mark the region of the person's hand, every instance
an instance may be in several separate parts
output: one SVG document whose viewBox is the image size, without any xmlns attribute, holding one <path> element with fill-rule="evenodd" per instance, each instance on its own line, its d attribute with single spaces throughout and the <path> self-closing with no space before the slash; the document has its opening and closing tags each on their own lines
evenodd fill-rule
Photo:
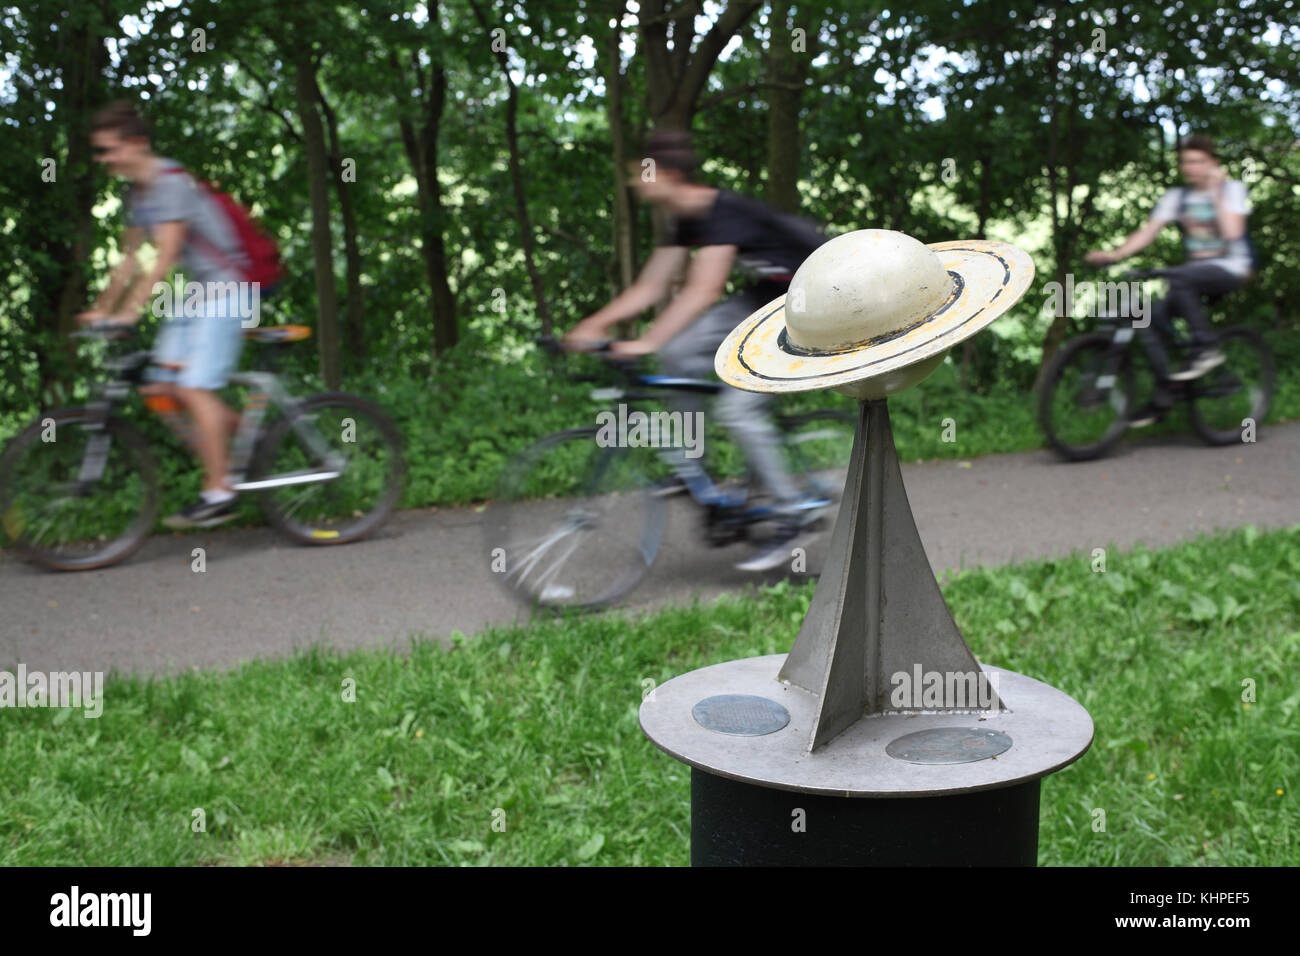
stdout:
<svg viewBox="0 0 1300 956">
<path fill-rule="evenodd" d="M 655 345 L 643 339 L 619 341 L 610 344 L 610 355 L 619 358 L 633 358 L 653 354 L 657 349 Z"/>
<path fill-rule="evenodd" d="M 1210 192 L 1216 192 L 1221 189 L 1227 179 L 1227 172 L 1221 165 L 1217 164 L 1212 167 L 1207 179 L 1207 186 Z"/>
<path fill-rule="evenodd" d="M 1112 253 L 1100 250 L 1096 250 L 1087 253 L 1084 258 L 1089 265 L 1097 266 L 1108 265 L 1118 261 L 1118 257 Z"/>
<path fill-rule="evenodd" d="M 591 317 L 587 317 L 574 326 L 563 338 L 565 346 L 581 348 L 584 343 L 604 340 L 605 336 L 606 326 L 602 323 L 595 320 Z"/>
</svg>

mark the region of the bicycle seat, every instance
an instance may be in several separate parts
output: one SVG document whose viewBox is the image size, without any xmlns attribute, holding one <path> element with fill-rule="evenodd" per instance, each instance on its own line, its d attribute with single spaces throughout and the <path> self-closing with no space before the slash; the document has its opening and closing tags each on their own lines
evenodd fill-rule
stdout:
<svg viewBox="0 0 1300 956">
<path fill-rule="evenodd" d="M 242 330 L 245 338 L 263 344 L 279 344 L 300 341 L 310 337 L 313 329 L 304 325 L 286 325 L 280 326 L 256 327 Z"/>
</svg>

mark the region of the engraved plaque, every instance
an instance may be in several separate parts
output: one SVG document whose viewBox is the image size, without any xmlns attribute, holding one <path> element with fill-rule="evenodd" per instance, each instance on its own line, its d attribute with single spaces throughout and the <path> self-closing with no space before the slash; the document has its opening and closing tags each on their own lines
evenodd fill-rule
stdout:
<svg viewBox="0 0 1300 956">
<path fill-rule="evenodd" d="M 1012 746 L 1012 739 L 1006 734 L 999 731 L 970 728 L 950 727 L 925 730 L 905 735 L 894 740 L 886 748 L 886 753 L 895 759 L 918 764 L 948 764 L 974 762 L 1001 754 Z"/>
<path fill-rule="evenodd" d="M 789 723 L 790 717 L 788 710 L 781 705 L 764 697 L 749 695 L 718 695 L 702 700 L 694 706 L 692 713 L 695 719 L 701 726 L 719 733 L 747 736 L 756 736 L 770 734 L 783 728 Z"/>
</svg>

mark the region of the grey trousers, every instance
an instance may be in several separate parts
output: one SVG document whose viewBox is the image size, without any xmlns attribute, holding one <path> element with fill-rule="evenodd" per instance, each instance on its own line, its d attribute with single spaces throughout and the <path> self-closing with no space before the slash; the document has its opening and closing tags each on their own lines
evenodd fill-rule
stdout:
<svg viewBox="0 0 1300 956">
<path fill-rule="evenodd" d="M 771 495 L 784 505 L 801 497 L 785 465 L 779 436 L 770 417 L 773 395 L 744 391 L 724 383 L 714 405 L 713 415 L 741 448 L 753 472 Z M 714 356 L 725 337 L 750 314 L 766 304 L 767 296 L 752 293 L 738 295 L 714 305 L 662 347 L 658 354 L 665 374 L 689 378 L 714 379 Z M 705 396 L 683 392 L 675 397 L 675 406 L 685 414 L 703 410 Z"/>
<path fill-rule="evenodd" d="M 1153 332 L 1157 328 L 1166 335 L 1172 337 L 1174 333 L 1172 319 L 1180 315 L 1188 321 L 1194 349 L 1200 349 L 1212 344 L 1216 337 L 1201 296 L 1222 295 L 1241 287 L 1247 281 L 1217 265 L 1192 261 L 1169 269 L 1169 290 L 1167 296 L 1152 305 L 1152 324 L 1142 332 L 1149 348 L 1153 367 L 1159 377 L 1163 379 L 1169 374 L 1168 356 L 1161 338 Z"/>
</svg>

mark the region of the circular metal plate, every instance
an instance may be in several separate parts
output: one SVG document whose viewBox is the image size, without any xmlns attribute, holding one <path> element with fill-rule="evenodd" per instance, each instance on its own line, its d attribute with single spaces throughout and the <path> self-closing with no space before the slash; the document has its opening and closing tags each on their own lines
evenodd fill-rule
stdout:
<svg viewBox="0 0 1300 956">
<path fill-rule="evenodd" d="M 1011 737 L 999 731 L 974 728 L 942 727 L 919 731 L 896 738 L 885 747 L 886 753 L 895 759 L 918 764 L 949 764 L 968 763 L 992 757 L 1007 751 L 1012 745 Z"/>
<path fill-rule="evenodd" d="M 692 709 L 692 715 L 701 726 L 716 732 L 733 735 L 750 736 L 762 736 L 783 729 L 790 721 L 789 711 L 783 706 L 765 697 L 749 695 L 726 694 L 710 697 L 698 702 Z"/>
<path fill-rule="evenodd" d="M 1011 709 L 983 719 L 942 714 L 892 715 L 862 719 L 815 751 L 808 752 L 809 736 L 817 718 L 819 696 L 776 680 L 787 655 L 775 654 L 707 666 L 662 683 L 640 703 L 639 720 L 650 741 L 674 758 L 703 771 L 737 781 L 792 791 L 859 798 L 926 797 L 994 790 L 1048 775 L 1078 760 L 1091 746 L 1094 726 L 1086 710 L 1070 696 L 1042 682 L 993 665 L 981 665 L 986 672 L 999 675 L 998 693 Z M 1015 745 L 995 758 L 945 765 L 923 765 L 893 758 L 885 752 L 886 745 L 907 733 L 958 726 L 995 728 L 1012 738 Z M 693 716 L 693 708 L 704 699 L 722 695 L 754 695 L 780 703 L 790 714 L 789 724 L 782 731 L 759 736 L 739 737 L 709 730 Z"/>
</svg>

